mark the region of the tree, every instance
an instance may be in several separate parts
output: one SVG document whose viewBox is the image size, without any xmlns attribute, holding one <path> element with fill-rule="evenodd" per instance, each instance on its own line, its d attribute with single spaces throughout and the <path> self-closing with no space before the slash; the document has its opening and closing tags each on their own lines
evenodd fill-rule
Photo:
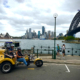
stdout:
<svg viewBox="0 0 80 80">
<path fill-rule="evenodd" d="M 62 37 L 57 38 L 60 40 L 64 40 L 65 37 L 64 36 Z"/>
<path fill-rule="evenodd" d="M 71 36 L 67 36 L 66 38 L 65 36 L 65 40 L 75 40 L 75 37 Z"/>
</svg>

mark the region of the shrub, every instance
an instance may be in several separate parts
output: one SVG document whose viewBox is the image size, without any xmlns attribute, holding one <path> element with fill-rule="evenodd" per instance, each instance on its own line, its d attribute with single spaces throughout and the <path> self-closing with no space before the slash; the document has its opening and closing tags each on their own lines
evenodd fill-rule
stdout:
<svg viewBox="0 0 80 80">
<path fill-rule="evenodd" d="M 65 36 L 65 40 L 75 40 L 75 37 L 71 36 L 67 36 L 66 38 Z"/>
</svg>

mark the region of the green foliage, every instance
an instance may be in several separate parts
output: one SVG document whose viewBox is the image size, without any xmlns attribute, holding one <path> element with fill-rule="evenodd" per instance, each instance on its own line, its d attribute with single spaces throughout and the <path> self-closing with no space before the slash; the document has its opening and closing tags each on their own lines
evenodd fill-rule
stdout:
<svg viewBox="0 0 80 80">
<path fill-rule="evenodd" d="M 75 37 L 71 36 L 67 36 L 66 38 L 65 36 L 65 40 L 75 40 Z"/>
<path fill-rule="evenodd" d="M 60 37 L 57 39 L 61 40 L 64 40 L 64 37 Z"/>
</svg>

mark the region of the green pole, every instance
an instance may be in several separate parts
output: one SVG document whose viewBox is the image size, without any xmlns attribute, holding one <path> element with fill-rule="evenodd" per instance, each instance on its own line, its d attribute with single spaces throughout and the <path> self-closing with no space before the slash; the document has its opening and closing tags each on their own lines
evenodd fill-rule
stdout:
<svg viewBox="0 0 80 80">
<path fill-rule="evenodd" d="M 37 59 L 38 57 L 38 48 L 37 50 Z"/>
<path fill-rule="evenodd" d="M 33 55 L 34 53 L 34 45 L 33 47 Z"/>
<path fill-rule="evenodd" d="M 56 59 L 56 49 L 55 51 L 56 47 L 55 49 L 56 39 L 56 18 L 55 16 L 55 20 L 54 31 L 54 59 Z"/>
<path fill-rule="evenodd" d="M 52 59 L 54 59 L 53 56 L 53 49 L 52 52 Z"/>
<path fill-rule="evenodd" d="M 33 52 L 35 55 L 35 46 L 33 46 Z"/>
</svg>

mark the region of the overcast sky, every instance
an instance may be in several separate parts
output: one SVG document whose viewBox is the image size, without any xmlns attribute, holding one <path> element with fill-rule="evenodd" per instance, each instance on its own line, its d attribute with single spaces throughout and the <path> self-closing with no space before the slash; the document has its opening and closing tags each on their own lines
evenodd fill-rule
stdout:
<svg viewBox="0 0 80 80">
<path fill-rule="evenodd" d="M 53 14 L 56 13 L 58 14 L 57 21 L 56 29 L 57 35 L 60 33 L 66 34 L 67 29 L 68 30 L 72 20 L 75 15 L 78 11 L 79 8 L 80 10 L 80 0 L 0 0 L 0 33 L 4 33 L 4 35 L 7 31 L 11 36 L 20 36 L 24 35 L 27 29 L 31 28 L 33 32 L 34 29 L 36 32 L 41 31 L 42 33 L 42 26 L 45 26 L 46 31 L 50 30 L 53 31 L 54 31 L 54 19 Z M 78 37 L 80 37 L 80 32 L 79 32 L 75 35 Z"/>
</svg>

